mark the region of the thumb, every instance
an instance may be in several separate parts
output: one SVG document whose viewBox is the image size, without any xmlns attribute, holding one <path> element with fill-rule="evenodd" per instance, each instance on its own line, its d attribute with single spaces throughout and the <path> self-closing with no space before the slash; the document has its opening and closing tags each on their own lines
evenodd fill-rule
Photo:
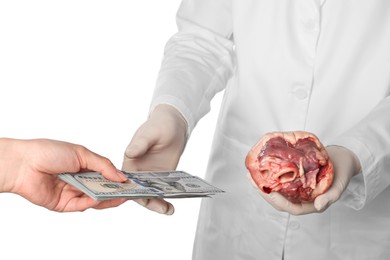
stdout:
<svg viewBox="0 0 390 260">
<path fill-rule="evenodd" d="M 340 197 L 342 192 L 343 191 L 335 187 L 331 187 L 328 191 L 321 195 L 320 195 L 315 199 L 314 204 L 315 207 L 317 211 L 321 212 L 325 210 L 332 204 L 337 201 Z"/>
<path fill-rule="evenodd" d="M 325 193 L 320 195 L 316 198 L 314 202 L 315 208 L 319 211 L 323 211 L 328 207 L 339 199 L 346 188 L 348 184 L 351 177 L 350 175 L 346 174 L 341 174 L 345 172 L 340 170 L 338 174 L 336 174 L 331 187 Z"/>
<path fill-rule="evenodd" d="M 105 177 L 113 181 L 117 181 L 121 182 L 127 180 L 127 178 L 122 172 L 118 170 L 108 158 L 101 156 L 85 148 L 83 148 L 78 151 L 79 161 L 83 163 L 81 163 L 81 168 L 82 168 L 99 172 Z"/>
<path fill-rule="evenodd" d="M 141 156 L 145 154 L 150 148 L 154 143 L 154 142 L 152 139 L 144 137 L 139 137 L 137 138 L 132 140 L 126 149 L 125 153 L 126 157 L 131 158 L 136 158 Z"/>
<path fill-rule="evenodd" d="M 330 204 L 330 200 L 327 195 L 320 195 L 315 199 L 314 204 L 315 209 L 319 212 L 322 212 L 328 208 L 331 203 Z"/>
</svg>

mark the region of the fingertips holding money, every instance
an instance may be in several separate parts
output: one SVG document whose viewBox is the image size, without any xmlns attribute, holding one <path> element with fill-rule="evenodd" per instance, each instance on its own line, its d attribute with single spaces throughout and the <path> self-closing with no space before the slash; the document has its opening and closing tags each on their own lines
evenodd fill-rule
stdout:
<svg viewBox="0 0 390 260">
<path fill-rule="evenodd" d="M 174 207 L 171 203 L 164 201 L 166 200 L 158 199 L 152 199 L 143 198 L 139 199 L 134 199 L 135 202 L 148 209 L 155 212 L 168 215 L 173 215 L 174 211 Z"/>
<path fill-rule="evenodd" d="M 124 172 L 127 178 L 126 182 L 114 182 L 107 179 L 98 172 L 89 172 L 73 174 L 71 173 L 64 173 L 59 176 L 62 180 L 70 184 L 96 200 L 104 200 L 120 198 L 125 198 L 138 199 L 143 198 L 147 199 L 160 198 L 178 198 L 201 197 L 207 197 L 215 195 L 224 191 L 208 183 L 204 180 L 198 177 L 182 171 L 159 171 L 157 172 Z"/>
<path fill-rule="evenodd" d="M 122 182 L 127 180 L 127 178 L 121 171 L 117 169 L 109 159 L 93 152 L 84 147 L 80 146 L 78 154 L 79 159 L 81 162 L 82 168 L 90 170 L 99 172 L 106 178 L 110 180 L 115 181 Z"/>
</svg>

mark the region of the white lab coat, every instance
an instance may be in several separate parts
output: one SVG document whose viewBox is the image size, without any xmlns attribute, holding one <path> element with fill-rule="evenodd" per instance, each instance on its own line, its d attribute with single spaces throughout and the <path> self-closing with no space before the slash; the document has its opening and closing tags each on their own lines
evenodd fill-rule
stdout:
<svg viewBox="0 0 390 260">
<path fill-rule="evenodd" d="M 189 134 L 199 119 L 209 111 L 210 101 L 216 92 L 225 89 L 206 177 L 210 181 L 228 193 L 202 202 L 193 254 L 195 260 L 264 259 L 297 259 L 390 259 L 390 21 L 390 0 L 183 0 L 177 15 L 179 31 L 167 44 L 152 104 L 168 103 L 176 107 L 187 120 Z M 341 199 L 321 214 L 294 216 L 277 211 L 264 201 L 247 179 L 244 161 L 246 154 L 264 133 L 271 131 L 286 131 L 305 130 L 315 133 L 325 145 L 342 145 L 355 152 L 362 164 L 362 173 L 353 178 Z"/>
</svg>

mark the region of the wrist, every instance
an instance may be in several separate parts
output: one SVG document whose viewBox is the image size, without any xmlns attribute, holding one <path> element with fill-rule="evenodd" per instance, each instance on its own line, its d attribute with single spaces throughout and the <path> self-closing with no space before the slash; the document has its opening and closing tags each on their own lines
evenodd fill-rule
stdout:
<svg viewBox="0 0 390 260">
<path fill-rule="evenodd" d="M 19 147 L 20 140 L 6 138 L 0 138 L 0 192 L 13 192 L 15 186 L 18 173 L 20 171 L 21 161 L 21 157 L 18 146 Z"/>
</svg>

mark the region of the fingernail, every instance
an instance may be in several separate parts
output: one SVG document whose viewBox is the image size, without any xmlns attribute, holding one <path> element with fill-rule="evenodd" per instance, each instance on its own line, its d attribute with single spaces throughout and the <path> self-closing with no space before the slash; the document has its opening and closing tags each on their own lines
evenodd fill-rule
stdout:
<svg viewBox="0 0 390 260">
<path fill-rule="evenodd" d="M 138 204 L 139 203 L 141 206 L 145 206 L 147 203 L 147 199 L 141 198 L 136 200 Z"/>
<path fill-rule="evenodd" d="M 174 212 L 174 207 L 172 205 L 168 204 L 168 209 L 164 210 L 165 211 L 161 213 L 168 215 L 172 215 Z"/>
<path fill-rule="evenodd" d="M 321 211 L 327 208 L 329 204 L 329 201 L 323 201 L 321 202 L 315 203 L 315 208 L 318 210 L 316 211 Z"/>
<path fill-rule="evenodd" d="M 172 215 L 174 213 L 174 209 L 172 205 L 168 204 L 167 206 L 160 206 L 156 208 L 156 210 L 158 213 L 168 215 Z"/>
<path fill-rule="evenodd" d="M 121 180 L 126 181 L 128 179 L 126 175 L 120 170 L 116 170 L 118 171 L 116 172 L 119 178 L 120 176 Z"/>
</svg>

